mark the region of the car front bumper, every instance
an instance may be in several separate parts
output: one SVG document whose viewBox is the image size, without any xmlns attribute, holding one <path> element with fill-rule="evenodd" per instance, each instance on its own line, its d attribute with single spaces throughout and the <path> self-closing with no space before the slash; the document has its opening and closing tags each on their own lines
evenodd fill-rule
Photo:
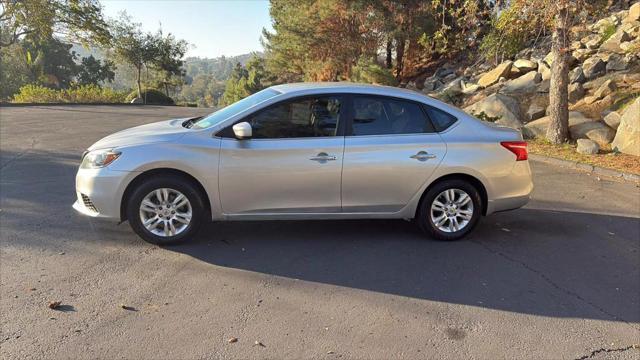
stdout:
<svg viewBox="0 0 640 360">
<path fill-rule="evenodd" d="M 107 167 L 98 169 L 79 169 L 76 176 L 76 191 L 77 199 L 72 207 L 81 214 L 88 216 L 95 217 L 121 220 L 121 201 L 126 187 L 137 174 L 136 172 L 117 171 L 111 170 Z"/>
</svg>

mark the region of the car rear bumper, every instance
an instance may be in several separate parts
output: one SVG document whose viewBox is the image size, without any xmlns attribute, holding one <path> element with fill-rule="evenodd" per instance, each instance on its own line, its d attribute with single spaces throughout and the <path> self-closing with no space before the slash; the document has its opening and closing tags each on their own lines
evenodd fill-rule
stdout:
<svg viewBox="0 0 640 360">
<path fill-rule="evenodd" d="M 517 161 L 510 174 L 507 176 L 492 179 L 493 196 L 488 199 L 486 215 L 496 212 L 516 209 L 525 205 L 529 202 L 533 188 L 532 175 L 528 161 Z"/>
</svg>

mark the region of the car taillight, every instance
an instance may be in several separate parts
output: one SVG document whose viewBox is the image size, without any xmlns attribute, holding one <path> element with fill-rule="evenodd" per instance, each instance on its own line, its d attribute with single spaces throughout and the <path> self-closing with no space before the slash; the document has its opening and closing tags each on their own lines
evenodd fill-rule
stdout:
<svg viewBox="0 0 640 360">
<path fill-rule="evenodd" d="M 516 155 L 516 161 L 520 161 L 527 160 L 528 158 L 527 143 L 524 141 L 505 141 L 500 143 L 504 147 Z"/>
</svg>

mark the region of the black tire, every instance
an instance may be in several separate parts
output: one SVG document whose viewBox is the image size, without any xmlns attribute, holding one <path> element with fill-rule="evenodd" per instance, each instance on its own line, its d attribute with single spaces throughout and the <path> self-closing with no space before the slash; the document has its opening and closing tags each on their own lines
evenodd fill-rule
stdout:
<svg viewBox="0 0 640 360">
<path fill-rule="evenodd" d="M 126 214 L 130 225 L 136 234 L 146 241 L 153 244 L 162 245 L 174 244 L 187 241 L 196 234 L 206 216 L 206 207 L 204 204 L 203 196 L 196 185 L 188 179 L 183 177 L 172 175 L 174 176 L 159 176 L 146 179 L 135 188 L 127 200 Z M 192 215 L 191 220 L 185 229 L 181 232 L 173 236 L 158 236 L 150 231 L 144 226 L 140 217 L 140 205 L 145 196 L 155 190 L 163 188 L 167 188 L 176 190 L 183 194 L 190 202 Z"/>
<path fill-rule="evenodd" d="M 461 239 L 471 232 L 478 222 L 481 216 L 483 206 L 482 199 L 479 192 L 475 186 L 464 180 L 460 179 L 451 179 L 439 182 L 434 185 L 427 191 L 420 204 L 417 214 L 416 221 L 420 229 L 426 234 L 432 238 L 443 241 L 452 241 Z M 473 206 L 473 213 L 468 223 L 461 230 L 450 232 L 441 231 L 432 220 L 431 213 L 431 207 L 435 199 L 447 189 L 458 189 L 467 193 L 471 199 Z"/>
</svg>

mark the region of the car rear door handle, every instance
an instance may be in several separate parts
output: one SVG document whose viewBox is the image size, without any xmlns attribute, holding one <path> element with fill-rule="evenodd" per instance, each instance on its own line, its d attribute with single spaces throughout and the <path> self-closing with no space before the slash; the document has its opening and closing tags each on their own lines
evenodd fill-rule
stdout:
<svg viewBox="0 0 640 360">
<path fill-rule="evenodd" d="M 311 158 L 309 159 L 313 161 L 323 162 L 336 160 L 336 156 L 331 156 L 324 152 L 322 152 Z"/>
<path fill-rule="evenodd" d="M 436 158 L 436 155 L 434 154 L 429 154 L 428 152 L 424 151 L 419 151 L 417 154 L 410 156 L 410 158 L 415 159 L 419 161 L 425 161 L 431 159 Z"/>
</svg>

